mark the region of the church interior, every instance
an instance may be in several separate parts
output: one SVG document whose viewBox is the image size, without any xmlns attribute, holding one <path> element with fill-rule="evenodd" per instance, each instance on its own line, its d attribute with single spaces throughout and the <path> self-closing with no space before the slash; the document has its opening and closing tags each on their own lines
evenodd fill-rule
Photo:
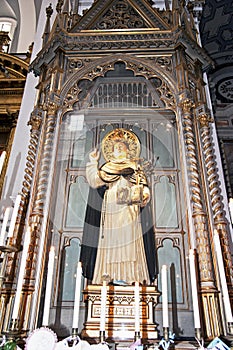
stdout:
<svg viewBox="0 0 233 350">
<path fill-rule="evenodd" d="M 228 0 L 1 0 L 0 9 L 0 272 L 0 339 L 27 350 L 36 349 L 39 334 L 42 349 L 52 336 L 51 350 L 69 347 L 63 339 L 78 339 L 86 344 L 106 346 L 113 349 L 159 348 L 192 349 L 208 347 L 227 350 L 233 347 L 233 75 L 233 3 Z M 0 349 L 7 349 L 2 342 Z"/>
</svg>

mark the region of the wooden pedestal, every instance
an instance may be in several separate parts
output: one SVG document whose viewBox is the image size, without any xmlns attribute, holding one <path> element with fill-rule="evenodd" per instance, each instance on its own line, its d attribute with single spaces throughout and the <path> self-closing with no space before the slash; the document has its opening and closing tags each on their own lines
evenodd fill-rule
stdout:
<svg viewBox="0 0 233 350">
<path fill-rule="evenodd" d="M 109 285 L 107 288 L 106 323 L 105 332 L 106 341 L 120 342 L 123 341 L 133 341 L 135 334 L 135 320 L 134 313 L 135 309 L 134 298 L 134 286 L 117 286 Z M 140 337 L 145 340 L 150 339 L 150 341 L 158 339 L 157 325 L 154 319 L 154 309 L 157 304 L 160 293 L 157 291 L 155 286 L 140 286 Z M 99 332 L 101 308 L 101 285 L 89 285 L 84 292 L 84 299 L 87 304 L 87 317 L 81 334 L 82 338 L 86 339 L 90 341 L 99 339 Z"/>
</svg>

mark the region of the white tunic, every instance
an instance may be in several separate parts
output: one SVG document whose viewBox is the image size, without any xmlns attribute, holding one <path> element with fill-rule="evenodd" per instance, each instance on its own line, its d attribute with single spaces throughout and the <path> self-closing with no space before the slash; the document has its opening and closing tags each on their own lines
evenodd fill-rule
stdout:
<svg viewBox="0 0 233 350">
<path fill-rule="evenodd" d="M 101 223 L 99 241 L 93 280 L 93 284 L 102 284 L 102 275 L 109 275 L 111 280 L 120 281 L 124 281 L 130 284 L 136 281 L 149 283 L 149 277 L 144 248 L 140 218 L 140 206 L 135 204 L 117 204 L 117 191 L 119 187 L 132 186 L 132 183 L 122 176 L 119 176 L 117 181 L 108 183 L 109 188 L 106 190 L 103 201 L 101 217 Z M 98 175 L 97 162 L 92 162 L 87 164 L 87 179 L 91 187 L 96 188 L 106 184 Z M 143 186 L 143 190 L 148 196 L 149 190 L 147 186 Z"/>
</svg>

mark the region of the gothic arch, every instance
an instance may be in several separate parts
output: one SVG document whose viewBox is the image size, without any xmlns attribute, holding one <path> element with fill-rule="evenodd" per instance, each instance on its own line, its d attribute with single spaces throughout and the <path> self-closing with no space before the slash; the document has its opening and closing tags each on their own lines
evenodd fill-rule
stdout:
<svg viewBox="0 0 233 350">
<path fill-rule="evenodd" d="M 111 70 L 114 70 L 114 64 L 121 61 L 125 63 L 127 70 L 133 71 L 135 76 L 141 76 L 148 80 L 150 78 L 157 78 L 161 80 L 161 86 L 158 88 L 161 98 L 164 102 L 167 109 L 176 110 L 176 97 L 178 94 L 177 85 L 173 76 L 169 71 L 163 68 L 163 65 L 147 60 L 127 55 L 117 54 L 117 55 L 97 59 L 87 63 L 81 60 L 79 62 L 80 69 L 74 72 L 62 88 L 60 97 L 63 103 L 65 112 L 73 109 L 73 104 L 78 101 L 78 95 L 80 91 L 77 84 L 82 80 L 86 79 L 91 81 L 98 77 L 104 77 L 105 73 Z"/>
</svg>

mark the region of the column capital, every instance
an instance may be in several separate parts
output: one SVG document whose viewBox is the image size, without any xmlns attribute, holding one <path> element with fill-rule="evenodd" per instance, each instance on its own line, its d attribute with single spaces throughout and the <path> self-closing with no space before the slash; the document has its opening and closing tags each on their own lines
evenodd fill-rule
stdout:
<svg viewBox="0 0 233 350">
<path fill-rule="evenodd" d="M 190 113 L 191 109 L 194 107 L 194 103 L 193 102 L 190 98 L 186 97 L 183 97 L 181 94 L 180 99 L 180 100 L 179 104 L 181 108 L 182 108 L 184 113 Z"/>
<path fill-rule="evenodd" d="M 48 115 L 55 115 L 59 106 L 56 102 L 51 100 L 52 99 L 48 99 L 43 105 L 43 110 L 46 111 L 47 111 Z"/>
<path fill-rule="evenodd" d="M 207 113 L 203 113 L 197 116 L 197 117 L 199 121 L 201 128 L 205 127 L 209 127 L 209 124 L 213 122 L 213 118 L 210 116 L 211 115 Z"/>
<path fill-rule="evenodd" d="M 199 105 L 195 107 L 195 110 L 197 118 L 199 121 L 201 128 L 205 127 L 209 127 L 209 123 L 211 123 L 213 122 L 213 118 L 211 117 L 210 112 L 208 108 L 205 104 L 199 104 Z"/>
<path fill-rule="evenodd" d="M 39 131 L 40 128 L 42 123 L 42 111 L 39 109 L 35 109 L 31 114 L 30 118 L 28 122 L 28 125 L 30 125 L 32 129 L 32 131 Z"/>
</svg>

